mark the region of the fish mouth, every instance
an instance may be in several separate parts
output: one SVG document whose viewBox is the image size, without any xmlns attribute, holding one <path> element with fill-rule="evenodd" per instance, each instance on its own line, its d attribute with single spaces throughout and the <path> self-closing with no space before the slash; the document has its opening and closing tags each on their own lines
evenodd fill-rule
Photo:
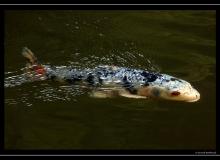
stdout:
<svg viewBox="0 0 220 160">
<path fill-rule="evenodd" d="M 195 96 L 193 97 L 196 97 L 190 100 L 186 100 L 186 102 L 195 102 L 199 100 L 200 98 L 200 93 L 199 92 L 195 90 Z"/>
<path fill-rule="evenodd" d="M 197 99 L 186 101 L 187 102 L 195 102 L 199 100 L 201 98 L 197 98 Z"/>
</svg>

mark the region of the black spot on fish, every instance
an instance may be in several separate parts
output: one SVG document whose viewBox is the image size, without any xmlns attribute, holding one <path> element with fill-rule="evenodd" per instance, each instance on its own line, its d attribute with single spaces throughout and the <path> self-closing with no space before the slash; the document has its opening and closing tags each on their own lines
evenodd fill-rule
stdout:
<svg viewBox="0 0 220 160">
<path fill-rule="evenodd" d="M 169 82 L 169 80 L 166 80 L 166 82 Z"/>
<path fill-rule="evenodd" d="M 88 75 L 87 79 L 86 79 L 89 84 L 94 84 L 94 77 L 91 73 L 89 74 Z"/>
<path fill-rule="evenodd" d="M 124 82 L 123 87 L 128 88 L 129 88 L 133 85 L 127 81 L 128 82 Z"/>
<path fill-rule="evenodd" d="M 72 84 L 74 83 L 82 80 L 82 76 L 80 75 L 74 75 L 70 78 L 66 78 L 65 81 Z"/>
<path fill-rule="evenodd" d="M 105 77 L 107 77 L 109 73 L 108 72 L 107 70 L 103 70 L 103 73 Z"/>
<path fill-rule="evenodd" d="M 150 74 L 145 71 L 144 70 L 141 74 L 142 76 L 146 77 L 150 76 L 148 75 Z"/>
<path fill-rule="evenodd" d="M 83 76 L 82 75 L 78 75 L 78 78 L 82 78 Z"/>
<path fill-rule="evenodd" d="M 71 84 L 72 84 L 76 81 L 73 79 L 66 79 L 66 83 L 67 82 Z"/>
<path fill-rule="evenodd" d="M 157 78 L 156 74 L 150 73 L 146 73 L 148 72 L 144 71 L 140 74 L 145 77 L 147 82 L 154 82 L 158 77 Z"/>
<path fill-rule="evenodd" d="M 149 83 L 145 82 L 144 86 L 149 86 Z"/>
<path fill-rule="evenodd" d="M 129 82 L 127 76 L 124 76 L 123 79 L 123 87 L 126 87 L 124 88 L 132 94 L 137 94 L 137 89 L 134 88 L 131 82 Z"/>
<path fill-rule="evenodd" d="M 177 81 L 182 82 L 182 81 L 176 78 L 172 78 L 169 80 L 173 81 Z"/>
<path fill-rule="evenodd" d="M 71 78 L 75 81 L 81 81 L 83 76 L 81 75 L 76 75 Z"/>
<path fill-rule="evenodd" d="M 124 76 L 123 78 L 123 82 L 127 82 L 127 76 Z"/>
<path fill-rule="evenodd" d="M 152 92 L 153 96 L 158 97 L 160 95 L 160 91 L 157 89 L 153 89 Z"/>
<path fill-rule="evenodd" d="M 148 79 L 147 77 L 148 82 L 154 82 L 157 78 L 157 76 L 152 74 Z"/>
<path fill-rule="evenodd" d="M 130 87 L 125 89 L 127 90 L 132 94 L 137 94 L 137 89 L 134 88 L 134 87 Z"/>
<path fill-rule="evenodd" d="M 102 75 L 102 72 L 98 71 L 97 73 L 98 75 Z"/>
<path fill-rule="evenodd" d="M 51 75 L 50 78 L 51 80 L 55 80 L 56 76 L 55 75 Z"/>
<path fill-rule="evenodd" d="M 103 84 L 103 79 L 102 79 L 99 77 L 98 79 L 100 84 Z"/>
<path fill-rule="evenodd" d="M 128 89 L 133 87 L 131 82 L 128 81 L 127 76 L 124 76 L 123 79 L 123 88 L 124 86 L 127 90 Z"/>
<path fill-rule="evenodd" d="M 113 75 L 115 73 L 112 71 L 110 71 L 109 74 Z"/>
</svg>

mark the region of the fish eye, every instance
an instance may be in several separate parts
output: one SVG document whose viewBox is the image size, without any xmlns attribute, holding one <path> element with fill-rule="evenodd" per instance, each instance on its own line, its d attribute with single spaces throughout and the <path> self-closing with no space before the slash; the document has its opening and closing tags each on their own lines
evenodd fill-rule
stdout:
<svg viewBox="0 0 220 160">
<path fill-rule="evenodd" d="M 175 91 L 171 92 L 172 97 L 173 96 L 177 96 L 180 95 L 180 92 L 176 91 Z"/>
</svg>

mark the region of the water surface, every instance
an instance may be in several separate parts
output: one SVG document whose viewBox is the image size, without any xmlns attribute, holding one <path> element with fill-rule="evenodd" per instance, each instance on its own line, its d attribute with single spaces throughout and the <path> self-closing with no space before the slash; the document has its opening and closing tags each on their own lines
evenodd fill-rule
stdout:
<svg viewBox="0 0 220 160">
<path fill-rule="evenodd" d="M 5 149 L 147 149 L 215 149 L 216 145 L 216 36 L 216 13 L 212 11 L 29 11 L 5 11 L 5 81 L 15 76 L 14 80 L 18 81 L 26 62 L 21 55 L 21 48 L 27 45 L 37 56 L 41 63 L 59 66 L 69 66 L 83 68 L 104 64 L 131 67 L 150 70 L 168 74 L 187 80 L 201 93 L 201 99 L 197 103 L 191 103 L 145 99 L 131 99 L 125 98 L 103 99 L 97 99 L 89 97 L 87 91 L 79 86 L 70 86 L 56 82 L 45 81 L 26 83 L 12 87 L 5 87 Z"/>
</svg>

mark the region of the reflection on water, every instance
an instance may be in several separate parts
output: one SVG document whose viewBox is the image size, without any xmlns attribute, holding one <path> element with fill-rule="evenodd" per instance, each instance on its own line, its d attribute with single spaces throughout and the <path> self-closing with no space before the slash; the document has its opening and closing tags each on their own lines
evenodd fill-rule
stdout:
<svg viewBox="0 0 220 160">
<path fill-rule="evenodd" d="M 216 28 L 214 11 L 109 11 L 6 11 L 5 16 L 5 111 L 5 149 L 12 149 L 215 149 L 215 135 L 216 77 L 215 73 L 216 57 L 216 48 L 215 32 Z M 92 68 L 98 65 L 115 65 L 149 70 L 168 74 L 189 81 L 201 93 L 201 100 L 195 103 L 186 103 L 169 101 L 120 98 L 110 99 L 96 99 L 88 96 L 88 89 L 76 85 L 72 86 L 57 82 L 43 81 L 32 82 L 27 79 L 22 69 L 25 65 L 25 61 L 20 53 L 23 46 L 28 46 L 37 56 L 41 63 L 54 66 L 78 68 Z"/>
</svg>

